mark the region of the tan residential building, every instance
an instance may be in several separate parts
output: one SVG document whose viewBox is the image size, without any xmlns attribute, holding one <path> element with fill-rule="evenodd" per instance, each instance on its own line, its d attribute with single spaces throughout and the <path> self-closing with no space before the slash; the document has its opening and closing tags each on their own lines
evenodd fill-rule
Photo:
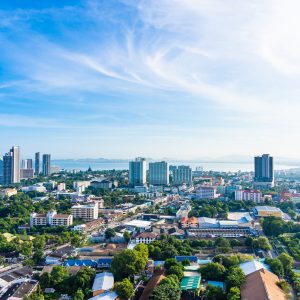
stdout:
<svg viewBox="0 0 300 300">
<path fill-rule="evenodd" d="M 72 206 L 72 214 L 74 219 L 80 219 L 89 220 L 98 219 L 98 202 L 97 204 L 93 204 L 81 205 L 80 204 Z"/>
<path fill-rule="evenodd" d="M 73 216 L 68 214 L 59 214 L 58 215 L 56 211 L 51 211 L 46 214 L 31 213 L 30 216 L 30 226 L 44 226 L 48 225 L 53 226 L 63 226 L 67 227 L 72 225 L 73 223 Z"/>
</svg>

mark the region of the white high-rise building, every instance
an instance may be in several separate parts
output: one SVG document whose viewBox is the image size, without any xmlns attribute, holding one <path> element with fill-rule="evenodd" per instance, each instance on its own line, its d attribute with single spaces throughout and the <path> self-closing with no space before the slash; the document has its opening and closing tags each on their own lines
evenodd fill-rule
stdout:
<svg viewBox="0 0 300 300">
<path fill-rule="evenodd" d="M 189 166 L 185 166 L 183 165 L 178 167 L 172 171 L 173 175 L 173 179 L 172 181 L 174 185 L 180 185 L 184 183 L 191 185 L 192 185 L 192 170 Z"/>
<path fill-rule="evenodd" d="M 130 161 L 129 164 L 129 183 L 133 185 L 142 185 L 146 184 L 146 159 L 144 158 L 139 157 L 134 160 L 135 161 Z"/>
<path fill-rule="evenodd" d="M 168 185 L 169 183 L 169 166 L 167 162 L 163 161 L 161 162 L 157 162 L 149 163 L 149 184 L 156 185 Z"/>
</svg>

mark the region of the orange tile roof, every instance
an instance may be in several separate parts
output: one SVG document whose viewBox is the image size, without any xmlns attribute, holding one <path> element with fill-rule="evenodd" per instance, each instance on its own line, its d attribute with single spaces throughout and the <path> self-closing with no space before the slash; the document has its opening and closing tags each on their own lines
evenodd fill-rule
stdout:
<svg viewBox="0 0 300 300">
<path fill-rule="evenodd" d="M 285 300 L 288 298 L 283 291 L 278 287 L 276 283 L 279 282 L 279 278 L 274 274 L 264 269 L 261 269 L 257 271 L 250 274 L 246 277 L 246 281 L 241 287 L 241 299 L 246 300 Z"/>
</svg>

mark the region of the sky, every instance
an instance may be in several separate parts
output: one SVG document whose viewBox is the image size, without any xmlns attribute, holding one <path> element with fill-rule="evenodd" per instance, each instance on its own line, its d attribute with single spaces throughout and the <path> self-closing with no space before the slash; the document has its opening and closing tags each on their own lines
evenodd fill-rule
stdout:
<svg viewBox="0 0 300 300">
<path fill-rule="evenodd" d="M 34 152 L 51 153 L 53 158 L 83 158 L 87 157 L 126 158 L 141 156 L 156 158 L 166 157 L 192 159 L 233 155 L 252 155 L 267 153 L 282 157 L 299 158 L 300 150 L 299 134 L 300 90 L 300 34 L 299 1 L 257 0 L 246 1 L 226 0 L 62 0 L 11 0 L 0 2 L 0 153 L 4 153 L 13 145 L 20 145 L 23 156 L 32 156 Z"/>
</svg>

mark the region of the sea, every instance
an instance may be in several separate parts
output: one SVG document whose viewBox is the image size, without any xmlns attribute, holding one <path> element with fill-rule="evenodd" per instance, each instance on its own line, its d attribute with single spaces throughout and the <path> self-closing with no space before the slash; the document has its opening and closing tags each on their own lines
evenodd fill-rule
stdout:
<svg viewBox="0 0 300 300">
<path fill-rule="evenodd" d="M 69 170 L 79 170 L 86 171 L 89 167 L 93 170 L 127 170 L 129 167 L 129 160 L 108 160 L 86 159 L 80 159 L 76 160 L 70 159 L 63 160 L 62 158 L 58 160 L 52 160 L 52 165 L 58 166 L 62 169 Z M 189 165 L 194 171 L 198 167 L 202 167 L 204 171 L 236 172 L 239 171 L 254 171 L 254 164 L 250 162 L 213 162 L 191 161 L 169 161 L 169 165 Z M 275 170 L 285 170 L 299 168 L 300 166 L 292 163 L 286 164 L 275 164 Z"/>
</svg>

